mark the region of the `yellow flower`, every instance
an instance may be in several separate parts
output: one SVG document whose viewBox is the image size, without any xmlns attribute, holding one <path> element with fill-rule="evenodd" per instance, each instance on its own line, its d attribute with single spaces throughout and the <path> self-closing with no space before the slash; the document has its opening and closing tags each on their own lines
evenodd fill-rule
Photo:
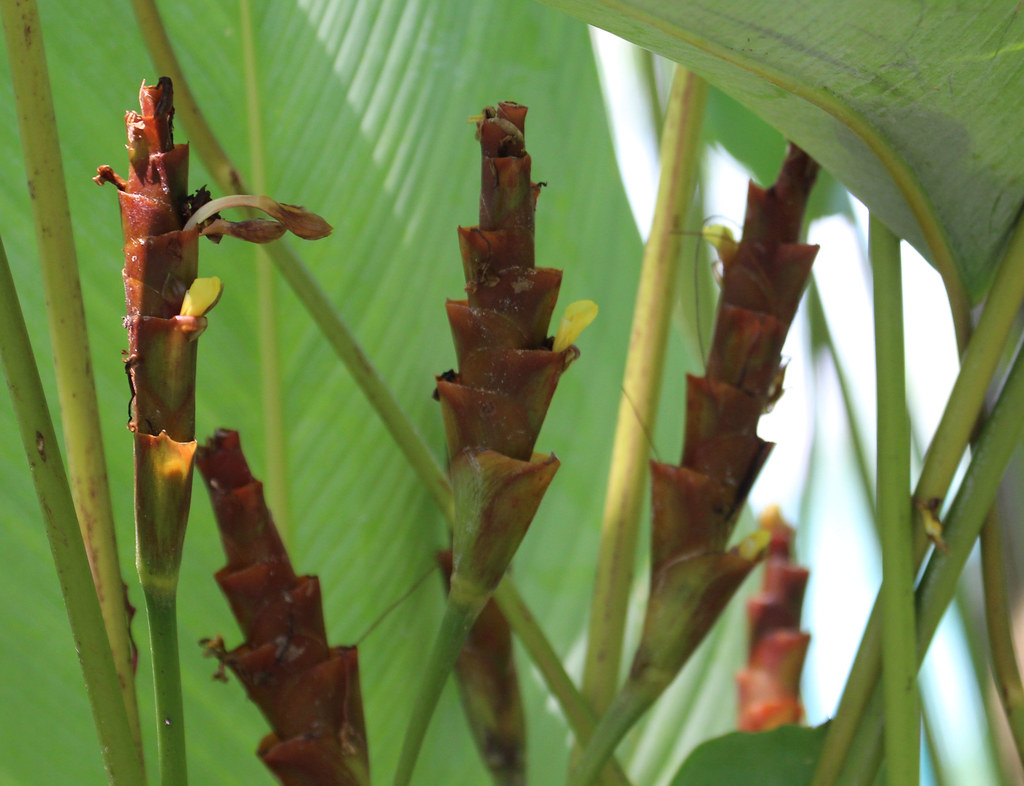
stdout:
<svg viewBox="0 0 1024 786">
<path fill-rule="evenodd" d="M 562 318 L 556 335 L 554 339 L 553 352 L 561 352 L 571 346 L 580 334 L 594 319 L 598 312 L 597 304 L 589 300 L 580 300 L 568 305 Z"/>
<path fill-rule="evenodd" d="M 708 225 L 701 230 L 701 236 L 715 248 L 724 266 L 728 266 L 735 256 L 738 248 L 738 244 L 732 232 L 728 227 L 721 225 Z"/>
<path fill-rule="evenodd" d="M 768 546 L 771 540 L 771 532 L 767 529 L 759 529 L 745 538 L 737 545 L 736 550 L 739 556 L 747 560 L 758 560 Z"/>
<path fill-rule="evenodd" d="M 186 293 L 182 303 L 180 314 L 184 316 L 204 316 L 216 303 L 222 294 L 223 286 L 218 276 L 203 278 L 197 278 Z"/>
</svg>

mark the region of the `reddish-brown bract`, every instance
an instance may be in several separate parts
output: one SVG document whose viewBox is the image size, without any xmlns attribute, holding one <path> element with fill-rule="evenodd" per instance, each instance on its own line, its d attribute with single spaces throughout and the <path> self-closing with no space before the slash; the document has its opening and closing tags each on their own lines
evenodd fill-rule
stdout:
<svg viewBox="0 0 1024 786">
<path fill-rule="evenodd" d="M 765 731 L 784 724 L 798 723 L 803 718 L 803 709 L 799 696 L 799 684 L 804 660 L 811 636 L 800 631 L 801 608 L 809 571 L 792 562 L 790 552 L 794 532 L 782 519 L 777 509 L 770 509 L 761 516 L 761 527 L 771 533 L 761 592 L 748 601 L 747 609 L 750 631 L 750 648 L 747 665 L 737 676 L 739 695 L 739 729 L 745 731 Z"/>
<path fill-rule="evenodd" d="M 790 145 L 776 184 L 767 190 L 750 184 L 743 236 L 735 252 L 725 258 L 721 297 L 705 377 L 689 376 L 687 382 L 685 439 L 680 466 L 652 461 L 652 554 L 651 587 L 643 635 L 630 672 L 635 679 L 668 684 L 692 653 L 759 556 L 725 550 L 740 510 L 772 446 L 756 435 L 759 418 L 773 403 L 781 374 L 781 349 L 807 280 L 818 247 L 797 243 L 804 210 L 818 167 L 802 150 Z"/>
<path fill-rule="evenodd" d="M 228 564 L 215 575 L 242 630 L 245 642 L 231 651 L 216 650 L 216 654 L 235 673 L 274 730 L 259 744 L 258 755 L 286 786 L 368 786 L 368 750 L 358 675 L 358 661 L 356 647 L 329 647 L 326 638 L 318 579 L 314 576 L 296 576 L 264 500 L 261 482 L 253 478 L 242 452 L 237 432 L 219 431 L 198 453 L 197 462 L 211 497 Z"/>
<path fill-rule="evenodd" d="M 467 298 L 445 304 L 458 358 L 458 371 L 437 379 L 437 394 L 442 406 L 457 517 L 453 542 L 454 559 L 453 592 L 482 599 L 494 590 L 524 534 L 559 463 L 554 457 L 534 456 L 535 442 L 561 374 L 579 354 L 574 345 L 560 352 L 552 351 L 548 331 L 562 277 L 561 271 L 534 266 L 534 216 L 540 185 L 531 182 L 531 160 L 524 143 L 525 107 L 509 101 L 486 109 L 477 126 L 482 155 L 479 226 L 458 228 Z"/>
</svg>

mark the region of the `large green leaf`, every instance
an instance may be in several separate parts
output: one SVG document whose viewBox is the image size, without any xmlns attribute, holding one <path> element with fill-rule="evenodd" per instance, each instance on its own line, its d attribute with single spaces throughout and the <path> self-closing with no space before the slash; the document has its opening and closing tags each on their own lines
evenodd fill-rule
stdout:
<svg viewBox="0 0 1024 786">
<path fill-rule="evenodd" d="M 813 4 L 740 0 L 544 0 L 551 5 L 695 69 L 809 151 L 898 234 L 919 248 L 943 274 L 948 287 L 963 286 L 974 300 L 982 295 L 1024 202 L 1024 94 L 1018 89 L 1024 69 L 1024 17 L 1015 3 L 941 1 L 927 6 L 906 2 L 824 0 Z"/>
<path fill-rule="evenodd" d="M 331 239 L 297 247 L 441 461 L 442 419 L 432 396 L 433 377 L 455 362 L 443 302 L 463 289 L 455 226 L 476 222 L 479 155 L 467 117 L 489 103 L 510 97 L 532 107 L 526 133 L 537 178 L 547 181 L 538 212 L 538 261 L 566 269 L 562 303 L 586 296 L 600 302 L 601 316 L 579 341 L 583 355 L 561 384 L 537 448 L 556 451 L 563 465 L 516 562 L 519 586 L 561 653 L 581 638 L 593 569 L 603 488 L 641 250 L 613 160 L 586 30 L 582 24 L 538 4 L 460 0 L 307 0 L 255 4 L 256 44 L 269 192 L 320 211 L 337 227 Z M 291 293 L 281 284 L 279 301 L 290 490 L 296 526 L 290 537 L 296 570 L 321 574 L 330 636 L 337 643 L 352 642 L 429 571 L 445 537 L 442 519 L 367 404 Z M 123 112 L 135 106 L 138 84 L 155 75 L 126 2 L 66 4 L 45 0 L 41 8 L 69 188 L 126 578 L 136 605 L 131 522 L 131 441 L 125 426 L 129 393 L 123 372 L 121 237 L 115 193 L 89 182 L 99 163 L 125 170 Z M 12 786 L 48 783 L 101 784 L 105 779 L 38 512 L 6 403 L 0 402 L 0 518 L 5 560 L 0 592 L 0 625 L 6 632 L 0 662 L 7 678 L 0 682 L 0 782 Z M 180 587 L 180 630 L 192 782 L 222 786 L 272 782 L 252 753 L 267 727 L 238 685 L 213 682 L 214 663 L 202 658 L 197 640 L 218 632 L 237 643 L 236 627 L 211 578 L 223 562 L 205 494 L 197 483 Z M 200 345 L 198 431 L 206 435 L 219 425 L 239 428 L 256 474 L 264 474 L 254 251 L 229 240 L 202 248 L 201 269 L 222 276 L 227 287 Z M 360 644 L 374 780 L 390 778 L 419 675 L 419 664 L 441 617 L 440 579 L 423 584 Z M 169 30 L 206 115 L 244 174 L 251 174 L 239 21 L 235 5 L 190 0 L 164 4 Z M 25 180 L 4 57 L 0 61 L 0 224 L 52 402 L 56 402 Z M 423 782 L 476 785 L 486 781 L 454 694 L 449 690 L 431 729 L 419 769 Z M 531 766 L 537 783 L 567 767 L 568 731 L 534 673 L 524 662 Z M 677 451 L 682 394 L 666 397 L 667 428 L 651 435 L 665 450 Z M 147 741 L 152 749 L 150 678 L 144 652 L 138 681 Z M 211 181 L 196 160 L 192 185 Z M 137 641 L 146 641 L 142 614 L 134 626 Z M 682 367 L 668 381 L 682 392 Z"/>
<path fill-rule="evenodd" d="M 735 732 L 709 741 L 696 748 L 677 773 L 671 786 L 720 786 L 725 783 L 735 786 L 798 786 L 809 783 L 827 732 L 827 725 L 811 728 L 786 726 L 770 731 L 755 733 Z"/>
</svg>

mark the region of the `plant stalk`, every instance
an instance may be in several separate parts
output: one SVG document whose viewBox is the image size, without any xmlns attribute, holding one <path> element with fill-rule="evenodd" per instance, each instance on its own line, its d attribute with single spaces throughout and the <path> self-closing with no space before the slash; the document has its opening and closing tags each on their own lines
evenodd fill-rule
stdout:
<svg viewBox="0 0 1024 786">
<path fill-rule="evenodd" d="M 618 693 L 609 707 L 604 717 L 612 720 L 609 724 L 602 722 L 586 746 L 584 751 L 569 777 L 568 786 L 588 786 L 594 782 L 624 736 L 663 691 L 664 685 L 637 681 L 628 681 Z"/>
<path fill-rule="evenodd" d="M 289 494 L 287 458 L 287 442 L 285 435 L 275 285 L 272 266 L 265 246 L 257 245 L 254 250 L 257 270 L 258 332 L 260 355 L 261 396 L 263 420 L 265 487 L 269 508 L 274 511 L 276 525 L 286 546 L 291 539 L 292 521 Z M 240 21 L 246 91 L 246 107 L 253 189 L 258 194 L 267 193 L 258 68 L 253 42 L 254 38 L 251 0 L 239 0 Z"/>
<path fill-rule="evenodd" d="M 393 782 L 394 786 L 408 786 L 434 710 L 448 677 L 451 673 L 459 653 L 475 620 L 488 597 L 479 598 L 470 603 L 462 603 L 450 596 L 435 642 L 422 672 L 420 689 L 410 715 L 397 768 Z"/>
<path fill-rule="evenodd" d="M 1018 223 L 998 270 L 977 326 L 961 359 L 961 367 L 943 414 L 928 449 L 914 495 L 915 501 L 943 500 L 970 438 L 971 432 L 983 410 L 986 392 L 992 380 L 1024 294 L 1024 221 Z M 812 784 L 818 786 L 834 783 L 838 777 L 866 708 L 880 669 L 881 611 L 876 601 L 819 758 Z M 914 567 L 919 568 L 929 547 L 919 514 L 914 514 Z"/>
<path fill-rule="evenodd" d="M 179 663 L 175 592 L 151 586 L 144 589 L 149 622 L 151 655 L 154 675 L 157 738 L 161 786 L 184 786 L 188 783 L 183 703 Z"/>
<path fill-rule="evenodd" d="M 5 0 L 0 4 L 29 187 L 54 360 L 72 496 L 95 587 L 120 684 L 132 741 L 141 757 L 142 749 L 133 667 L 134 650 L 129 631 L 129 612 L 119 560 L 94 380 L 59 141 L 38 10 L 34 0 Z"/>
<path fill-rule="evenodd" d="M 585 746 L 597 725 L 594 714 L 565 671 L 560 659 L 543 633 L 507 575 L 493 595 L 532 661 L 543 677 L 546 686 L 558 702 L 576 739 Z M 629 782 L 618 763 L 613 758 L 602 773 L 603 783 L 615 786 L 628 786 Z"/>
<path fill-rule="evenodd" d="M 606 495 L 582 689 L 583 695 L 599 715 L 604 711 L 614 697 L 620 673 L 624 630 L 646 480 L 649 436 L 656 419 L 671 312 L 674 305 L 681 239 L 680 229 L 688 212 L 695 185 L 707 85 L 700 77 L 676 66 L 662 135 L 661 178 L 652 229 L 643 256 Z"/>
<path fill-rule="evenodd" d="M 0 355 L 22 441 L 43 515 L 46 532 L 84 679 L 109 783 L 113 786 L 142 786 L 145 782 L 142 755 L 123 700 L 123 690 L 111 651 L 85 548 L 79 533 L 76 514 L 56 435 L 54 430 L 6 255 L 0 241 Z"/>
<path fill-rule="evenodd" d="M 992 672 L 1019 760 L 1024 766 L 1024 691 L 1011 629 L 1012 611 L 1007 593 L 1006 575 L 1003 546 L 1003 540 L 998 518 L 990 513 L 982 527 L 980 535 L 981 555 L 981 570 L 984 592 L 986 625 L 988 630 L 992 664 Z"/>
<path fill-rule="evenodd" d="M 1019 351 L 997 401 L 978 438 L 972 460 L 946 518 L 944 534 L 946 550 L 934 550 L 916 590 L 917 624 L 917 663 L 922 661 L 940 621 L 956 591 L 957 582 L 994 500 L 1003 474 L 1024 428 L 1024 352 Z M 868 650 L 858 686 L 866 695 L 861 722 L 851 733 L 850 752 L 833 768 L 825 769 L 820 761 L 813 783 L 835 783 L 841 767 L 847 773 L 868 773 L 867 767 L 877 755 L 884 719 L 877 682 L 877 658 Z M 821 773 L 828 774 L 833 771 L 828 780 L 819 780 Z M 870 625 L 866 637 L 872 633 Z"/>
<path fill-rule="evenodd" d="M 919 782 L 920 711 L 916 680 L 917 666 L 913 632 L 915 627 L 914 592 L 910 491 L 910 425 L 906 405 L 902 288 L 899 239 L 873 215 L 870 220 L 869 252 L 873 274 L 877 394 L 877 514 L 882 551 L 883 581 L 881 592 L 883 619 L 882 641 L 883 683 L 886 717 L 885 751 L 887 763 L 887 782 L 892 786 L 913 786 Z"/>
</svg>

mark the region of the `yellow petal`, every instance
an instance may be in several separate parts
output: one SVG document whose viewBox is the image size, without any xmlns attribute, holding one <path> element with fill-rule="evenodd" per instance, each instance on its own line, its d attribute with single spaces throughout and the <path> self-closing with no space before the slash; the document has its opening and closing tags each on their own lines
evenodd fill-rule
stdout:
<svg viewBox="0 0 1024 786">
<path fill-rule="evenodd" d="M 766 529 L 759 529 L 742 540 L 737 547 L 737 552 L 740 557 L 749 560 L 754 560 L 758 559 L 770 543 L 771 537 L 771 532 Z"/>
<path fill-rule="evenodd" d="M 214 306 L 219 299 L 223 290 L 223 286 L 218 276 L 203 278 L 197 278 L 186 293 L 182 304 L 180 313 L 184 316 L 203 316 Z"/>
<path fill-rule="evenodd" d="M 562 352 L 573 344 L 584 328 L 592 322 L 598 313 L 598 307 L 595 302 L 588 300 L 581 300 L 568 305 L 562 318 L 553 344 L 553 351 Z"/>
<path fill-rule="evenodd" d="M 701 230 L 701 236 L 715 248 L 723 264 L 728 265 L 734 257 L 738 248 L 738 244 L 730 228 L 722 225 L 708 225 Z"/>
</svg>

